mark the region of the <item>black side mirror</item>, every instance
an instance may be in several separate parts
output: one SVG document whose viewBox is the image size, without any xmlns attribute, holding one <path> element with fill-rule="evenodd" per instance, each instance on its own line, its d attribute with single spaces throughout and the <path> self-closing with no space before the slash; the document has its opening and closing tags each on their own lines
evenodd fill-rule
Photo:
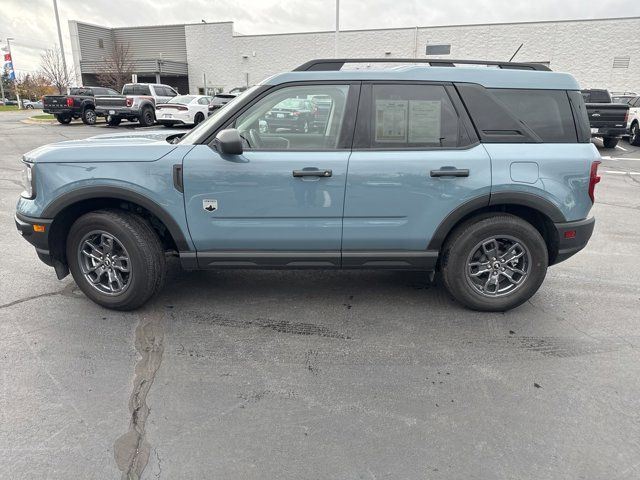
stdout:
<svg viewBox="0 0 640 480">
<path fill-rule="evenodd" d="M 214 143 L 218 152 L 223 154 L 238 155 L 243 153 L 242 139 L 237 129 L 230 128 L 218 132 L 215 138 Z"/>
</svg>

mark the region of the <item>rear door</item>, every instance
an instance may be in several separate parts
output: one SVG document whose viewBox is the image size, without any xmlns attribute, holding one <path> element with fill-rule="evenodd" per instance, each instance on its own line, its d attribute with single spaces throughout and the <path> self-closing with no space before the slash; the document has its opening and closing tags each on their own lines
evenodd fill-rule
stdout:
<svg viewBox="0 0 640 480">
<path fill-rule="evenodd" d="M 488 204 L 491 182 L 490 160 L 483 146 L 479 144 L 453 86 L 434 83 L 373 83 L 362 85 L 353 153 L 350 158 L 346 190 L 342 248 L 343 266 L 348 267 L 433 268 L 438 251 L 430 251 L 428 247 L 438 227 L 450 213 L 469 202 L 479 206 Z"/>
<path fill-rule="evenodd" d="M 183 167 L 185 204 L 190 234 L 196 247 L 200 267 L 243 266 L 247 267 L 306 266 L 339 267 L 346 174 L 355 119 L 359 86 L 341 83 L 316 85 L 307 83 L 273 88 L 229 121 L 227 127 L 236 128 L 244 139 L 244 152 L 240 155 L 219 154 L 212 145 L 198 145 L 185 156 Z M 267 115 L 277 104 L 319 94 L 330 96 L 332 105 L 328 120 L 321 130 L 305 133 L 296 129 L 282 128 L 275 132 L 265 129 Z"/>
</svg>

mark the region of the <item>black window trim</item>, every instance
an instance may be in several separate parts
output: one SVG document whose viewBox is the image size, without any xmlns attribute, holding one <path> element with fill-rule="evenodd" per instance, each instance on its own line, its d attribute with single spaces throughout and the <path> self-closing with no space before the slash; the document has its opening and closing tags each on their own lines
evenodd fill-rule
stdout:
<svg viewBox="0 0 640 480">
<path fill-rule="evenodd" d="M 401 151 L 443 151 L 468 150 L 480 144 L 479 138 L 467 112 L 452 82 L 403 80 L 369 80 L 362 83 L 360 101 L 358 108 L 358 118 L 355 131 L 352 151 L 386 152 Z M 374 147 L 371 137 L 370 121 L 372 117 L 373 99 L 373 85 L 434 85 L 443 87 L 453 106 L 461 125 L 466 131 L 469 140 L 468 144 L 451 147 L 391 147 Z"/>
<path fill-rule="evenodd" d="M 254 149 L 246 148 L 245 151 L 266 152 L 328 152 L 351 151 L 352 147 L 361 87 L 361 81 L 341 80 L 329 80 L 327 81 L 303 81 L 289 82 L 276 85 L 266 85 L 264 89 L 260 89 L 242 105 L 238 105 L 234 110 L 230 112 L 225 119 L 221 119 L 221 123 L 213 126 L 209 134 L 200 144 L 204 144 L 215 150 L 214 143 L 216 134 L 220 131 L 230 127 L 237 118 L 263 98 L 276 91 L 284 88 L 300 86 L 306 87 L 320 85 L 348 85 L 347 99 L 343 121 L 337 148 L 333 149 Z"/>
</svg>

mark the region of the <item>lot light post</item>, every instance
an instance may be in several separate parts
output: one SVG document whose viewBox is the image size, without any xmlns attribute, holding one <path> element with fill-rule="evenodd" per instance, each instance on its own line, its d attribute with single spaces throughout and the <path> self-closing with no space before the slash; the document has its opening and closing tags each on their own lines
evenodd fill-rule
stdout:
<svg viewBox="0 0 640 480">
<path fill-rule="evenodd" d="M 335 31 L 335 38 L 334 53 L 334 57 L 337 58 L 338 57 L 339 43 L 339 0 L 336 0 L 336 10 Z"/>
<path fill-rule="evenodd" d="M 66 76 L 67 69 L 65 55 L 62 38 L 61 30 L 57 5 L 57 0 L 53 0 L 54 11 L 57 28 L 57 33 L 58 33 L 60 49 L 62 58 L 62 62 L 65 74 Z"/>
</svg>

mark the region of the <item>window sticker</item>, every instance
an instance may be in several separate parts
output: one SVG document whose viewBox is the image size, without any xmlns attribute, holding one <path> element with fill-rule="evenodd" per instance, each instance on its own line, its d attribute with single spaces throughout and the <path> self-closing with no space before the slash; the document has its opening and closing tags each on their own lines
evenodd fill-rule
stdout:
<svg viewBox="0 0 640 480">
<path fill-rule="evenodd" d="M 407 142 L 407 123 L 408 101 L 404 100 L 376 100 L 375 142 Z"/>
<path fill-rule="evenodd" d="M 411 100 L 409 103 L 409 128 L 408 139 L 409 143 L 432 143 L 439 144 L 441 139 L 441 108 L 442 102 L 439 100 L 435 101 L 427 100 Z"/>
</svg>

